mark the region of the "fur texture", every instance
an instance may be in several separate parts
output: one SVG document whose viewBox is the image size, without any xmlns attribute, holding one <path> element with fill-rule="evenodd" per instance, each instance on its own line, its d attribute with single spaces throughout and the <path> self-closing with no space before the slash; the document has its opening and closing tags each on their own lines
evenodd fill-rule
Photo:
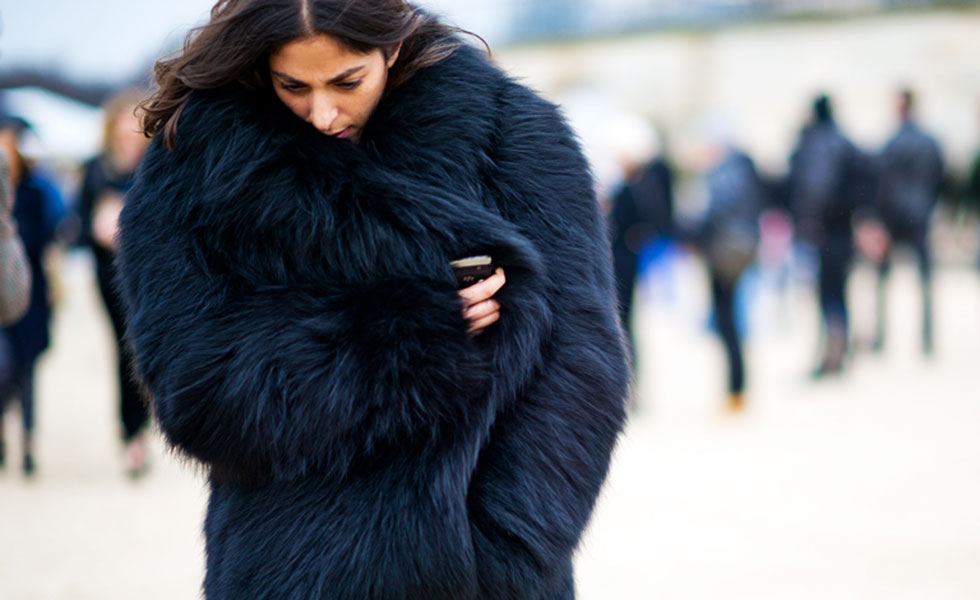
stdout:
<svg viewBox="0 0 980 600">
<path fill-rule="evenodd" d="M 593 508 L 623 419 L 628 372 L 614 310 L 607 243 L 585 160 L 556 108 L 504 75 L 475 50 L 463 47 L 444 63 L 426 69 L 382 99 L 358 145 L 321 135 L 272 99 L 230 88 L 195 94 L 181 116 L 175 152 L 153 142 L 121 215 L 120 283 L 129 307 L 129 338 L 168 443 L 211 468 L 211 496 L 206 520 L 207 572 L 204 587 L 209 600 L 252 598 L 366 600 L 545 600 L 573 598 L 571 557 Z M 490 253 L 506 271 L 501 320 L 475 339 L 467 336 L 449 260 L 476 253 Z"/>
</svg>

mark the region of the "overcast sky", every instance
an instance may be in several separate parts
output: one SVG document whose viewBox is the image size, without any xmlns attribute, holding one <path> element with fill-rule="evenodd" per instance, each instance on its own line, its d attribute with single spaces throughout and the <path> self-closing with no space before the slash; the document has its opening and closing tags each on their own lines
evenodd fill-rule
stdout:
<svg viewBox="0 0 980 600">
<path fill-rule="evenodd" d="M 71 76 L 112 80 L 128 77 L 149 64 L 168 43 L 176 45 L 191 26 L 205 20 L 213 0 L 0 0 L 0 18 L 2 22 L 0 33 L 0 66 L 56 66 Z"/>
<path fill-rule="evenodd" d="M 181 43 L 189 28 L 205 21 L 215 0 L 0 0 L 0 67 L 23 66 L 54 66 L 73 77 L 114 81 L 132 76 L 150 65 L 162 51 L 174 49 Z M 460 0 L 423 0 L 421 4 L 443 13 L 458 14 L 460 7 L 484 4 Z"/>
</svg>

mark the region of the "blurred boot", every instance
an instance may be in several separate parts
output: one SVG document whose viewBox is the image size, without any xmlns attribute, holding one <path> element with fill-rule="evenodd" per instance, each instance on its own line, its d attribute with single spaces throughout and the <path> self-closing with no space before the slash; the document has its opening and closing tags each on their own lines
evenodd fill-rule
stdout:
<svg viewBox="0 0 980 600">
<path fill-rule="evenodd" d="M 726 407 L 729 413 L 738 413 L 743 411 L 745 407 L 745 398 L 744 393 L 740 392 L 736 393 L 733 393 L 728 396 Z"/>
<path fill-rule="evenodd" d="M 125 449 L 125 456 L 126 472 L 131 479 L 138 479 L 147 473 L 148 469 L 148 463 L 146 457 L 146 447 L 142 433 L 135 436 L 127 442 Z"/>
<path fill-rule="evenodd" d="M 816 379 L 824 376 L 840 374 L 843 369 L 843 363 L 847 348 L 846 331 L 841 325 L 828 325 L 827 332 L 826 347 L 823 360 L 813 375 Z"/>
<path fill-rule="evenodd" d="M 875 316 L 876 326 L 875 335 L 872 347 L 872 351 L 879 354 L 883 349 L 887 316 L 886 313 L 886 298 L 885 298 L 888 276 L 890 269 L 890 263 L 884 262 L 878 267 L 878 275 L 876 289 L 876 307 Z"/>
<path fill-rule="evenodd" d="M 886 316 L 885 299 L 880 284 L 876 302 L 876 329 L 872 349 L 873 353 L 880 353 L 884 350 L 885 327 Z"/>
<path fill-rule="evenodd" d="M 923 318 L 922 341 L 922 348 L 924 355 L 928 357 L 932 355 L 934 347 L 933 344 L 932 303 L 930 284 L 927 281 L 923 283 Z"/>
<path fill-rule="evenodd" d="M 35 473 L 36 467 L 33 455 L 33 449 L 32 438 L 30 434 L 25 434 L 23 449 L 23 472 L 26 477 L 32 477 Z"/>
</svg>

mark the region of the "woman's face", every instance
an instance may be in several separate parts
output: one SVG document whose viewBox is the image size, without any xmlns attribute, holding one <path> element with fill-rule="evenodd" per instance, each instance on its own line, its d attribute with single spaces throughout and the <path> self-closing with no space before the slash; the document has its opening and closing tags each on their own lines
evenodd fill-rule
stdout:
<svg viewBox="0 0 980 600">
<path fill-rule="evenodd" d="M 9 168 L 11 181 L 13 185 L 17 185 L 21 179 L 23 167 L 18 150 L 18 134 L 12 129 L 0 129 L 0 151 Z"/>
<path fill-rule="evenodd" d="M 298 116 L 311 124 L 324 134 L 357 141 L 365 125 L 381 98 L 387 82 L 387 72 L 397 59 L 398 51 L 386 58 L 379 48 L 363 54 L 351 50 L 329 35 L 321 34 L 314 37 L 302 38 L 286 44 L 270 57 L 269 64 L 272 83 L 277 97 Z"/>
<path fill-rule="evenodd" d="M 114 120 L 110 135 L 112 136 L 111 146 L 113 150 L 113 159 L 119 169 L 124 172 L 134 171 L 141 159 L 148 142 L 147 138 L 141 133 L 140 122 L 134 113 L 136 106 L 128 106 L 120 112 Z"/>
</svg>

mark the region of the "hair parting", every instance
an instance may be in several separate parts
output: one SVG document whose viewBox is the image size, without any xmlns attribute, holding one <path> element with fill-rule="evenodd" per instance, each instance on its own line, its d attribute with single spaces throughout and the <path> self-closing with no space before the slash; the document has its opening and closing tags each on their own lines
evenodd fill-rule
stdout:
<svg viewBox="0 0 980 600">
<path fill-rule="evenodd" d="M 158 61 L 153 68 L 157 88 L 141 105 L 143 134 L 149 137 L 162 135 L 167 146 L 175 149 L 177 127 L 182 110 L 193 90 L 213 89 L 234 83 L 257 92 L 269 92 L 271 88 L 268 71 L 268 58 L 290 41 L 322 34 L 331 35 L 356 52 L 367 53 L 379 48 L 387 58 L 394 50 L 399 49 L 398 58 L 389 71 L 387 88 L 392 89 L 404 84 L 420 70 L 443 61 L 462 45 L 460 35 L 470 35 L 481 41 L 489 54 L 489 46 L 483 38 L 460 28 L 443 24 L 405 0 L 223 0 L 219 0 L 211 10 L 209 22 L 192 30 L 186 38 L 182 50 Z"/>
</svg>

